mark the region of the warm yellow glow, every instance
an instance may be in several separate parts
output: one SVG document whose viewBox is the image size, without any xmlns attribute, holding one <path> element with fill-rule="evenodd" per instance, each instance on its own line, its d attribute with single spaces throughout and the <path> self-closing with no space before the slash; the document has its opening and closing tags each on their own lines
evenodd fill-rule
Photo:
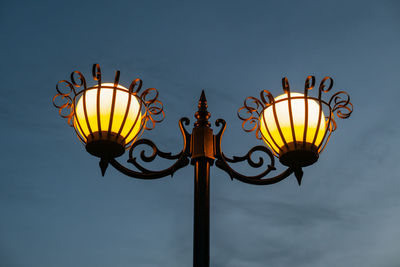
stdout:
<svg viewBox="0 0 400 267">
<path fill-rule="evenodd" d="M 295 141 L 293 138 L 289 113 L 289 103 L 287 94 L 283 94 L 275 98 L 275 102 L 281 99 L 287 99 L 275 104 L 277 119 L 284 138 L 288 144 L 294 142 L 303 142 L 304 138 L 305 115 L 305 102 L 304 95 L 300 93 L 290 93 L 291 97 L 303 97 L 296 99 L 291 99 L 291 104 L 293 119 L 293 123 L 295 134 Z M 274 117 L 273 106 L 271 105 L 263 111 L 263 113 L 260 118 L 260 129 L 264 140 L 274 151 L 279 152 L 279 148 L 284 148 L 284 142 L 280 134 Z M 308 119 L 306 137 L 306 143 L 312 143 L 316 134 L 318 134 L 314 144 L 318 147 L 323 140 L 325 130 L 325 117 L 323 111 L 322 112 L 320 121 L 318 122 L 320 107 L 316 101 L 312 99 L 307 99 L 308 111 Z M 268 132 L 265 125 L 266 123 L 268 127 Z M 319 124 L 318 132 L 316 133 L 318 125 Z"/>
<path fill-rule="evenodd" d="M 128 89 L 120 85 L 117 87 L 123 90 L 116 90 L 115 104 L 111 128 L 111 132 L 117 134 L 120 130 L 126 112 L 128 108 L 128 101 L 131 97 L 128 114 L 120 135 L 127 138 L 125 142 L 127 144 L 133 140 L 140 129 L 141 120 L 140 105 L 136 97 L 129 93 Z M 113 87 L 114 83 L 102 83 L 100 90 L 100 119 L 101 131 L 108 131 L 112 107 L 112 103 L 114 88 L 104 88 L 103 86 Z M 86 106 L 88 121 L 91 128 L 92 132 L 96 132 L 100 131 L 98 123 L 97 112 L 97 101 L 98 87 L 97 85 L 86 91 Z M 90 133 L 86 120 L 84 111 L 83 94 L 82 94 L 77 102 L 76 108 L 76 112 L 74 120 L 74 126 L 85 139 Z M 78 126 L 77 120 L 78 120 L 81 127 Z"/>
</svg>

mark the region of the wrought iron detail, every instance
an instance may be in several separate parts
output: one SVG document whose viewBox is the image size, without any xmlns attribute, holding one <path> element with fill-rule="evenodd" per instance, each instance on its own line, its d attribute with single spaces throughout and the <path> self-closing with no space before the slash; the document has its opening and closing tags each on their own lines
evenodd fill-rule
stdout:
<svg viewBox="0 0 400 267">
<path fill-rule="evenodd" d="M 134 79 L 128 88 L 129 92 L 139 100 L 141 108 L 145 108 L 140 131 L 129 146 L 129 150 L 127 163 L 132 164 L 133 169 L 123 166 L 113 157 L 102 157 L 99 163 L 103 176 L 109 164 L 121 172 L 128 176 L 141 179 L 156 179 L 171 175 L 190 163 L 190 159 L 201 160 L 205 158 L 212 164 L 214 160 L 217 167 L 225 171 L 230 177 L 246 183 L 258 185 L 265 185 L 277 183 L 294 173 L 300 186 L 303 173 L 301 164 L 284 164 L 289 166 L 279 174 L 272 177 L 266 177 L 276 170 L 274 156 L 279 156 L 279 151 L 271 150 L 264 146 L 256 146 L 250 149 L 245 155 L 229 157 L 223 153 L 221 143 L 226 127 L 226 122 L 222 119 L 216 120 L 215 125 L 220 128 L 217 134 L 213 134 L 208 119 L 210 115 L 207 109 L 207 102 L 203 91 L 198 105 L 199 109 L 195 114 L 196 120 L 192 133 L 188 132 L 185 128 L 190 122 L 188 118 L 183 118 L 178 121 L 183 140 L 183 148 L 179 153 L 174 154 L 160 150 L 154 142 L 148 139 L 138 139 L 144 129 L 149 130 L 153 129 L 156 123 L 161 122 L 165 116 L 162 102 L 158 100 L 159 92 L 154 88 L 149 88 L 139 94 L 142 87 L 142 80 Z M 336 128 L 334 114 L 343 119 L 348 118 L 354 109 L 349 96 L 345 91 L 340 91 L 332 95 L 328 103 L 322 100 L 322 94 L 330 91 L 333 86 L 333 78 L 325 77 L 320 83 L 318 91 L 318 98 L 309 96 L 309 92 L 315 87 L 315 76 L 308 76 L 305 83 L 304 96 L 291 95 L 289 82 L 286 77 L 282 79 L 282 88 L 287 97 L 283 99 L 275 99 L 268 90 L 261 90 L 259 98 L 247 96 L 242 107 L 238 111 L 238 116 L 242 121 L 242 128 L 247 132 L 255 132 L 258 139 L 263 139 L 272 148 L 260 130 L 261 124 L 260 120 L 266 108 L 273 106 L 273 115 L 285 147 L 289 147 L 279 126 L 275 104 L 284 100 L 288 101 L 289 116 L 294 140 L 295 140 L 293 117 L 293 112 L 290 99 L 303 99 L 305 103 L 305 114 L 307 119 L 308 109 L 308 99 L 315 101 L 320 107 L 318 122 L 321 120 L 323 106 L 329 108 L 329 114 L 324 118 L 326 128 L 322 142 L 318 147 L 318 153 L 323 151 L 332 133 Z M 87 138 L 78 133 L 83 131 L 79 121 L 75 118 L 77 101 L 81 97 L 85 99 L 87 91 L 96 87 L 87 87 L 85 78 L 81 72 L 73 71 L 70 77 L 70 81 L 60 80 L 56 86 L 57 93 L 53 99 L 54 106 L 58 108 L 60 115 L 68 120 L 68 124 L 75 127 L 78 137 L 86 144 Z M 102 76 L 99 64 L 94 64 L 92 70 L 93 79 L 98 83 L 97 88 L 101 87 L 113 89 L 113 108 L 116 92 L 124 89 L 118 88 L 120 72 L 116 72 L 112 86 L 102 84 Z M 250 176 L 237 172 L 231 165 L 243 162 L 247 163 L 251 167 L 262 170 L 256 175 Z M 170 167 L 162 170 L 151 170 L 141 164 L 151 162 L 157 159 L 174 161 Z M 304 129 L 304 143 L 306 136 L 308 123 L 306 118 Z M 100 113 L 99 96 L 97 96 L 97 115 Z M 88 119 L 86 107 L 84 105 L 85 119 L 87 123 Z M 123 124 L 128 117 L 128 110 L 124 116 Z M 89 133 L 93 134 L 88 122 Z M 101 130 L 101 124 L 99 120 L 97 125 Z M 109 116 L 111 125 L 113 115 Z M 262 156 L 256 157 L 260 152 Z M 316 138 L 316 134 L 313 143 L 314 145 Z M 110 133 L 110 126 L 107 133 Z M 133 155 L 138 152 L 137 156 Z"/>
<path fill-rule="evenodd" d="M 189 118 L 182 118 L 179 122 L 179 124 L 183 139 L 183 148 L 180 153 L 175 154 L 161 151 L 151 140 L 145 139 L 141 139 L 135 142 L 131 147 L 129 151 L 129 158 L 127 162 L 133 165 L 134 169 L 130 169 L 124 166 L 114 159 L 108 161 L 112 166 L 124 174 L 134 178 L 145 179 L 156 179 L 171 175 L 172 176 L 177 170 L 186 166 L 190 163 L 190 159 L 194 158 L 196 153 L 193 150 L 191 142 L 195 142 L 197 140 L 200 144 L 202 141 L 193 138 L 193 131 L 191 134 L 185 129 L 184 125 L 189 125 Z M 222 151 L 221 143 L 222 137 L 226 128 L 226 122 L 222 119 L 218 119 L 215 124 L 217 127 L 221 127 L 218 133 L 214 137 L 214 144 L 216 162 L 216 166 L 228 173 L 231 179 L 235 179 L 249 184 L 262 185 L 274 184 L 288 177 L 294 172 L 300 185 L 302 173 L 300 169 L 288 168 L 275 177 L 265 178 L 267 175 L 276 170 L 275 165 L 275 159 L 272 152 L 266 146 L 256 146 L 252 148 L 243 156 L 239 156 L 227 157 Z M 196 113 L 197 121 L 194 126 L 194 131 L 202 122 L 207 129 L 209 124 L 208 119 L 210 115 L 207 110 L 207 103 L 203 91 L 199 103 L 199 111 L 207 117 L 201 117 L 199 112 Z M 247 176 L 238 172 L 229 165 L 240 162 L 247 162 L 252 168 L 261 168 L 265 167 L 263 171 L 257 175 L 253 176 Z M 159 171 L 150 170 L 139 163 L 139 160 L 144 163 L 148 163 L 153 161 L 157 158 L 169 160 L 176 160 L 170 167 Z M 254 155 L 258 152 L 265 154 L 256 161 Z M 134 156 L 136 150 L 138 153 L 139 157 Z M 145 145 L 146 149 L 138 150 Z M 206 160 L 215 161 L 209 157 Z M 104 166 L 109 163 L 102 162 Z"/>
<path fill-rule="evenodd" d="M 129 158 L 127 162 L 132 164 L 135 168 L 135 170 L 130 169 L 120 164 L 117 160 L 113 159 L 109 161 L 112 166 L 124 174 L 134 178 L 145 179 L 156 179 L 171 175 L 172 176 L 177 170 L 186 166 L 191 162 L 189 161 L 190 155 L 190 135 L 183 125 L 189 125 L 190 121 L 188 118 L 180 118 L 179 124 L 183 139 L 183 149 L 177 154 L 173 154 L 169 152 L 163 152 L 155 145 L 153 141 L 146 139 L 141 139 L 135 142 L 131 147 L 129 151 Z M 148 169 L 144 167 L 138 162 L 138 158 L 133 156 L 135 149 L 142 145 L 145 145 L 151 149 L 151 153 L 149 156 L 144 149 L 139 152 L 140 158 L 143 162 L 151 162 L 157 158 L 157 157 L 169 160 L 177 160 L 171 166 L 163 170 L 157 171 L 153 171 Z"/>
<path fill-rule="evenodd" d="M 222 152 L 221 141 L 226 128 L 226 122 L 222 119 L 218 119 L 215 123 L 216 127 L 221 127 L 219 131 L 215 136 L 216 154 L 216 166 L 221 169 L 228 173 L 231 179 L 236 179 L 242 182 L 250 184 L 259 185 L 267 185 L 276 183 L 281 181 L 289 176 L 294 172 L 300 186 L 302 176 L 301 170 L 295 170 L 290 167 L 285 170 L 280 174 L 269 178 L 265 178 L 270 172 L 276 170 L 275 165 L 275 160 L 273 154 L 267 147 L 263 146 L 256 146 L 252 148 L 243 156 L 234 156 L 231 158 L 228 157 Z M 252 176 L 247 176 L 236 171 L 228 163 L 234 163 L 242 162 L 246 161 L 251 167 L 255 168 L 259 168 L 266 166 L 260 174 Z M 253 154 L 256 152 L 261 152 L 267 155 L 263 157 L 259 157 L 257 162 L 253 158 Z M 266 158 L 269 159 L 269 164 L 267 163 Z"/>
</svg>

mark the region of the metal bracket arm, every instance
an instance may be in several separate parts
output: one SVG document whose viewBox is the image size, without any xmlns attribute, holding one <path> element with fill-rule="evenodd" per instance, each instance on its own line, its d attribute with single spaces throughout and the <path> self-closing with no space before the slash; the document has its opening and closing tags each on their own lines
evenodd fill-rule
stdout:
<svg viewBox="0 0 400 267">
<path fill-rule="evenodd" d="M 133 170 L 126 167 L 120 164 L 117 160 L 113 159 L 108 162 L 116 169 L 122 173 L 126 175 L 134 178 L 145 179 L 156 179 L 165 177 L 170 175 L 172 176 L 177 170 L 182 168 L 186 166 L 191 162 L 189 161 L 190 155 L 190 144 L 191 136 L 184 127 L 182 124 L 189 125 L 190 121 L 188 118 L 181 118 L 179 121 L 179 125 L 183 138 L 183 142 L 184 142 L 182 151 L 176 155 L 172 155 L 172 153 L 160 151 L 157 146 L 150 140 L 146 139 L 141 139 L 133 144 L 129 151 L 129 157 L 128 162 L 134 165 L 137 170 Z M 144 162 L 151 162 L 158 157 L 170 160 L 176 160 L 176 162 L 171 166 L 163 170 L 157 171 L 153 171 L 146 168 L 139 164 L 136 157 L 133 157 L 133 150 L 140 145 L 146 145 L 152 149 L 151 155 L 146 155 L 145 150 L 140 151 L 140 159 Z M 102 162 L 99 163 L 102 165 Z"/>
<path fill-rule="evenodd" d="M 272 153 L 269 149 L 264 146 L 256 146 L 250 149 L 246 155 L 239 157 L 235 156 L 231 158 L 226 157 L 222 151 L 221 144 L 222 135 L 223 135 L 226 128 L 226 123 L 224 119 L 219 119 L 214 123 L 217 127 L 221 126 L 221 129 L 215 137 L 216 149 L 216 166 L 221 169 L 228 173 L 230 177 L 249 184 L 260 185 L 267 185 L 276 183 L 281 181 L 291 175 L 295 170 L 289 167 L 279 175 L 269 178 L 262 179 L 272 171 L 276 170 L 274 157 Z M 240 173 L 231 168 L 228 163 L 235 163 L 240 162 L 247 161 L 250 166 L 256 168 L 261 168 L 264 164 L 264 160 L 261 156 L 256 163 L 252 158 L 253 153 L 257 151 L 263 152 L 269 156 L 270 160 L 270 164 L 267 165 L 267 169 L 261 173 L 257 175 L 253 176 L 247 176 Z M 300 185 L 301 181 L 301 177 L 297 178 Z"/>
</svg>

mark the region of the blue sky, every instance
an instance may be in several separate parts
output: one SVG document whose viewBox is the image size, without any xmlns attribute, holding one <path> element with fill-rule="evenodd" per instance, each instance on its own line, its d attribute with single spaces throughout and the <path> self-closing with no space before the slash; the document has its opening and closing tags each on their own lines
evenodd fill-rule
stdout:
<svg viewBox="0 0 400 267">
<path fill-rule="evenodd" d="M 261 144 L 253 135 L 243 132 L 236 112 L 248 95 L 257 96 L 260 90 L 268 89 L 275 95 L 281 94 L 281 77 L 288 76 L 293 91 L 302 91 L 306 75 L 315 75 L 319 81 L 328 74 L 336 81 L 332 91 L 347 90 L 355 107 L 351 119 L 338 121 L 338 128 L 318 162 L 304 170 L 303 186 L 298 187 L 294 176 L 274 186 L 253 186 L 230 180 L 227 174 L 214 167 L 211 171 L 211 267 L 305 266 L 334 266 L 392 267 L 400 265 L 400 229 L 400 185 L 398 160 L 400 156 L 398 102 L 400 92 L 397 78 L 400 72 L 400 4 L 396 1 L 181 1 L 38 1 L 4 2 L 0 3 L 1 69 L 0 111 L 2 150 L 0 157 L 0 266 L 65 267 L 111 266 L 170 267 L 190 266 L 192 261 L 193 171 L 190 167 L 179 171 L 171 178 L 149 181 L 128 178 L 109 167 L 105 178 L 101 177 L 97 159 L 89 155 L 51 103 L 57 81 L 68 78 L 72 70 L 79 70 L 87 76 L 89 85 L 92 63 L 100 63 L 105 80 L 112 81 L 115 70 L 121 70 L 121 84 L 129 85 L 134 78 L 142 77 L 145 88 L 156 87 L 165 106 L 166 120 L 143 137 L 153 139 L 163 150 L 177 152 L 182 146 L 177 121 L 184 116 L 192 118 L 202 89 L 206 92 L 212 121 L 222 117 L 229 123 L 222 142 L 227 155 L 244 155 L 251 146 Z M 243 166 L 245 172 L 253 171 Z"/>
</svg>

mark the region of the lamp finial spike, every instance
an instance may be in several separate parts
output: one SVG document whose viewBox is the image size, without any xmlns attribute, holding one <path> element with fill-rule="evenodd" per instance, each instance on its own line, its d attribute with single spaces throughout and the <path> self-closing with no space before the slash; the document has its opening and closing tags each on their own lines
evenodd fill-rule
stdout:
<svg viewBox="0 0 400 267">
<path fill-rule="evenodd" d="M 205 102 L 207 101 L 204 90 L 203 88 L 200 98 L 199 102 L 200 101 Z"/>
<path fill-rule="evenodd" d="M 197 120 L 195 124 L 195 126 L 204 126 L 209 127 L 211 126 L 209 121 L 207 120 L 210 118 L 211 114 L 209 113 L 207 107 L 208 109 L 207 101 L 206 99 L 204 90 L 203 89 L 200 98 L 198 102 L 198 110 L 195 114 L 195 117 Z"/>
<path fill-rule="evenodd" d="M 295 176 L 299 186 L 301 185 L 303 174 L 302 168 L 300 167 L 296 167 L 294 171 Z"/>
<path fill-rule="evenodd" d="M 101 171 L 103 178 L 104 176 L 108 166 L 108 161 L 106 159 L 102 158 L 101 159 L 99 163 L 99 164 Z"/>
</svg>

